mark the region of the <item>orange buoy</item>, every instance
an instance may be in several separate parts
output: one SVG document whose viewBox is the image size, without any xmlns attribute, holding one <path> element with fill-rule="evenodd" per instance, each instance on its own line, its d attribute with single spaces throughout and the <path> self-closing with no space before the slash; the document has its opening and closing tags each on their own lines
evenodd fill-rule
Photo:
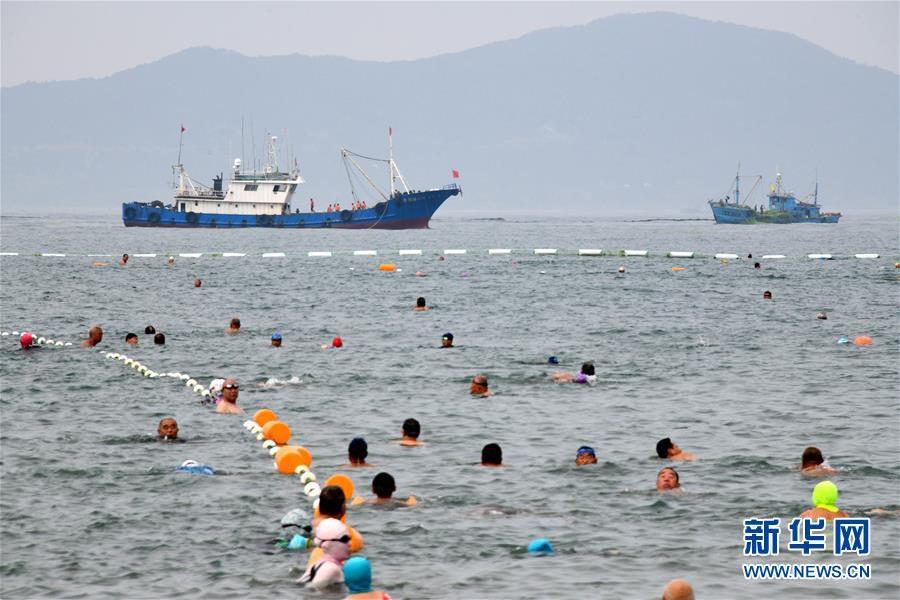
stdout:
<svg viewBox="0 0 900 600">
<path fill-rule="evenodd" d="M 263 436 L 267 439 L 273 441 L 280 446 L 286 444 L 290 438 L 291 434 L 290 428 L 283 422 L 276 420 L 271 420 L 264 425 L 262 431 Z"/>
<path fill-rule="evenodd" d="M 348 525 L 347 528 L 350 536 L 349 547 L 351 553 L 355 553 L 362 549 L 364 545 L 364 540 L 360 533 L 352 527 Z"/>
<path fill-rule="evenodd" d="M 379 264 L 379 270 L 381 271 L 392 272 L 396 271 L 396 265 L 394 264 L 389 263 Z"/>
<path fill-rule="evenodd" d="M 873 341 L 871 337 L 863 335 L 864 336 L 857 336 L 854 340 L 854 344 L 858 346 L 865 346 L 872 345 Z"/>
<path fill-rule="evenodd" d="M 297 450 L 303 447 L 289 446 L 279 448 L 275 455 L 275 464 L 281 474 L 289 475 L 294 474 L 297 468 L 302 464 L 309 466 L 310 459 L 308 451 L 305 451 L 305 456 Z"/>
<path fill-rule="evenodd" d="M 671 270 L 674 271 L 681 271 L 686 269 L 683 267 L 672 267 Z"/>
<path fill-rule="evenodd" d="M 270 421 L 277 420 L 277 415 L 272 411 L 268 409 L 261 409 L 254 414 L 253 419 L 259 426 L 263 427 Z"/>
<path fill-rule="evenodd" d="M 338 474 L 333 475 L 326 480 L 324 486 L 334 485 L 339 487 L 343 490 L 345 497 L 348 502 L 352 500 L 355 488 L 351 478 L 346 475 L 338 473 Z"/>
</svg>

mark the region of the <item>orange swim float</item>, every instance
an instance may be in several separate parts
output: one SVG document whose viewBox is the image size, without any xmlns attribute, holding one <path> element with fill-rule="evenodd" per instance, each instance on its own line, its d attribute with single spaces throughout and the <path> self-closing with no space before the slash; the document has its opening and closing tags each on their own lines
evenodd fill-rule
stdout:
<svg viewBox="0 0 900 600">
<path fill-rule="evenodd" d="M 269 440 L 274 441 L 277 445 L 281 446 L 287 443 L 291 435 L 291 429 L 284 423 L 277 420 L 270 420 L 263 426 L 262 433 L 265 438 Z"/>
<path fill-rule="evenodd" d="M 261 409 L 254 414 L 253 419 L 260 427 L 264 427 L 269 421 L 277 420 L 277 415 L 272 411 L 268 409 Z"/>
<path fill-rule="evenodd" d="M 872 345 L 873 341 L 870 336 L 862 335 L 864 336 L 857 336 L 854 340 L 854 344 L 858 346 L 865 346 Z"/>
</svg>

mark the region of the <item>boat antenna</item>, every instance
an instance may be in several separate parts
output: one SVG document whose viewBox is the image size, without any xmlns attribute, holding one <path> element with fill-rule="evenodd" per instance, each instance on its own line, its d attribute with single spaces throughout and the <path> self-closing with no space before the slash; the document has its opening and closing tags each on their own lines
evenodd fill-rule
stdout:
<svg viewBox="0 0 900 600">
<path fill-rule="evenodd" d="M 816 167 L 815 175 L 815 179 L 814 198 L 814 205 L 817 205 L 818 180 L 818 171 Z"/>
<path fill-rule="evenodd" d="M 737 172 L 735 180 L 735 205 L 740 205 L 740 190 L 739 186 L 740 172 L 740 161 L 737 167 Z"/>
<path fill-rule="evenodd" d="M 389 127 L 389 160 L 390 182 L 390 197 L 393 198 L 395 193 L 395 188 L 394 183 L 395 179 L 394 170 L 393 150 L 392 141 L 392 127 Z"/>
<path fill-rule="evenodd" d="M 179 150 L 177 164 L 181 166 L 181 160 L 183 144 L 183 135 L 186 129 L 181 123 L 180 127 Z"/>
</svg>

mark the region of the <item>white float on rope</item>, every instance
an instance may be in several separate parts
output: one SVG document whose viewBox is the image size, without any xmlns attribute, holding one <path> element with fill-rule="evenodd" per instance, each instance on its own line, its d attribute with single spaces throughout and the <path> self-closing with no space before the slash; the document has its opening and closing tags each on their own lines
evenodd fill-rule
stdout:
<svg viewBox="0 0 900 600">
<path fill-rule="evenodd" d="M 547 248 L 537 248 L 533 250 L 533 255 L 557 255 L 557 249 Z"/>
<path fill-rule="evenodd" d="M 876 259 L 880 257 L 880 255 L 876 253 L 870 253 L 866 254 L 855 254 L 855 258 L 860 259 Z"/>
<path fill-rule="evenodd" d="M 281 258 L 285 257 L 285 253 L 281 252 L 268 252 L 262 254 L 263 259 L 264 258 Z"/>
<path fill-rule="evenodd" d="M 648 257 L 648 250 L 624 250 L 622 253 L 623 256 L 630 257 Z"/>
<path fill-rule="evenodd" d="M 694 258 L 694 252 L 682 251 L 671 251 L 667 253 L 667 257 L 676 258 Z"/>
<path fill-rule="evenodd" d="M 718 253 L 714 255 L 716 259 L 730 259 L 734 260 L 739 258 L 737 254 L 725 253 Z"/>
<path fill-rule="evenodd" d="M 511 254 L 511 249 L 495 248 L 493 249 L 489 249 L 488 252 L 489 255 L 506 255 Z"/>
<path fill-rule="evenodd" d="M 583 256 L 600 256 L 604 253 L 602 249 L 578 249 L 578 255 Z"/>
<path fill-rule="evenodd" d="M 356 250 L 352 252 L 354 256 L 377 256 L 377 251 L 375 250 Z"/>
<path fill-rule="evenodd" d="M 328 251 L 310 251 L 307 253 L 308 257 L 330 257 L 332 256 L 332 252 Z"/>
<path fill-rule="evenodd" d="M 464 249 L 445 249 L 443 253 L 446 255 L 464 255 L 468 252 Z"/>
<path fill-rule="evenodd" d="M 402 256 L 407 255 L 422 255 L 422 250 L 420 249 L 400 249 L 398 254 Z"/>
</svg>

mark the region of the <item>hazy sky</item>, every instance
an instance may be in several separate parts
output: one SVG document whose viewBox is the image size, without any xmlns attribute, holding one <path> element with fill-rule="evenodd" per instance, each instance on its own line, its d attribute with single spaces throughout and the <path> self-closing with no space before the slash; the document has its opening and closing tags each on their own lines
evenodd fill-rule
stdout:
<svg viewBox="0 0 900 600">
<path fill-rule="evenodd" d="M 490 42 L 518 37 L 528 32 L 548 27 L 579 24 L 621 12 L 671 11 L 703 18 L 792 33 L 854 61 L 898 72 L 898 23 L 900 2 L 540 2 L 46 2 L 1 1 L 0 8 L 2 27 L 0 77 L 3 87 L 25 82 L 101 77 L 198 45 L 231 49 L 247 55 L 326 54 L 381 61 L 418 58 L 467 49 Z"/>
</svg>

